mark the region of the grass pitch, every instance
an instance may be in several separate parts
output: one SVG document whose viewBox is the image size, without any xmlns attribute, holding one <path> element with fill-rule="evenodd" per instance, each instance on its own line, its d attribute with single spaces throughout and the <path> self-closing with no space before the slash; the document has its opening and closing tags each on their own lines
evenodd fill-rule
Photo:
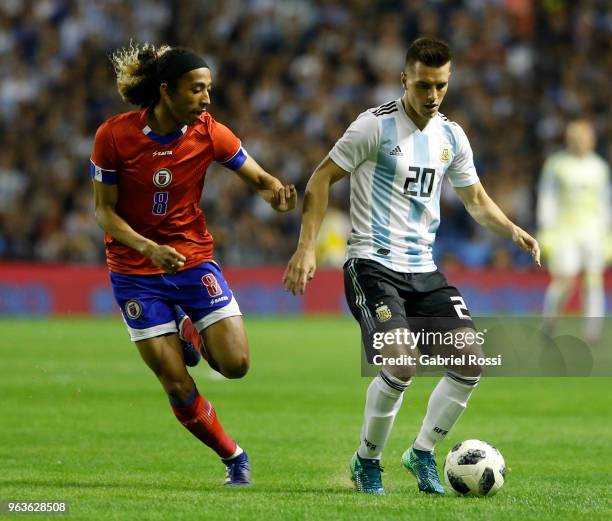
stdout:
<svg viewBox="0 0 612 521">
<path fill-rule="evenodd" d="M 69 500 L 69 518 L 80 519 L 333 520 L 341 519 L 522 520 L 586 520 L 611 519 L 611 461 L 610 378 L 490 378 L 482 381 L 462 419 L 436 452 L 439 466 L 453 443 L 472 437 L 494 442 L 505 457 L 509 470 L 504 488 L 493 498 L 427 497 L 417 492 L 414 479 L 400 466 L 400 455 L 417 433 L 435 378 L 418 378 L 408 390 L 383 459 L 386 497 L 358 496 L 352 489 L 347 466 L 358 441 L 367 379 L 360 377 L 358 327 L 349 318 L 246 319 L 252 354 L 251 372 L 242 381 L 214 380 L 204 363 L 191 370 L 201 392 L 215 404 L 220 418 L 229 433 L 248 451 L 252 461 L 254 486 L 242 490 L 221 487 L 224 469 L 214 454 L 194 439 L 174 418 L 159 384 L 137 355 L 120 319 L 94 320 L 74 319 L 0 321 L 0 500 Z"/>
</svg>

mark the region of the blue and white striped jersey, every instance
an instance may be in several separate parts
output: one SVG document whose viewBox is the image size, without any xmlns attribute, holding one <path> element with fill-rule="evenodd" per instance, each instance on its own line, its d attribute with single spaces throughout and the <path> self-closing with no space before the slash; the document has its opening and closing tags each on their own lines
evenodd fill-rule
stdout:
<svg viewBox="0 0 612 521">
<path fill-rule="evenodd" d="M 411 121 L 399 99 L 361 113 L 330 151 L 329 156 L 340 168 L 351 173 L 350 211 L 352 228 L 348 243 L 347 258 L 359 258 L 372 259 L 397 272 L 427 272 L 436 270 L 432 255 L 432 247 L 440 220 L 440 195 L 443 177 L 447 174 L 453 187 L 465 187 L 479 182 L 469 141 L 460 126 L 438 113 L 422 131 Z"/>
</svg>

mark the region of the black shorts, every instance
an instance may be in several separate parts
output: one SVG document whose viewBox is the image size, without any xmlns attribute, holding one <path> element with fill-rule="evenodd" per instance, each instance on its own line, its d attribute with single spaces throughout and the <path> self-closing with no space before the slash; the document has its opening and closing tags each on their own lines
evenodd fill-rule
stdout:
<svg viewBox="0 0 612 521">
<path fill-rule="evenodd" d="M 407 328 L 412 331 L 445 332 L 460 328 L 475 328 L 473 321 L 461 294 L 454 286 L 450 286 L 443 274 L 438 271 L 423 273 L 407 273 L 395 272 L 372 260 L 352 258 L 344 264 L 344 281 L 346 298 L 352 314 L 360 324 L 366 355 L 370 359 L 374 333 L 382 333 L 399 328 Z"/>
</svg>

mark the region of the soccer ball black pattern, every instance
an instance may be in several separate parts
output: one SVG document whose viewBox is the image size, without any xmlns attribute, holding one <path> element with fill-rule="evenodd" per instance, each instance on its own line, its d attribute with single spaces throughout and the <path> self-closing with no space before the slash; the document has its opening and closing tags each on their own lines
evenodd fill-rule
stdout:
<svg viewBox="0 0 612 521">
<path fill-rule="evenodd" d="M 447 455 L 444 467 L 444 476 L 447 487 L 457 495 L 486 496 L 492 496 L 503 486 L 506 470 L 504 459 L 497 448 L 487 442 L 472 439 L 456 444 Z"/>
</svg>

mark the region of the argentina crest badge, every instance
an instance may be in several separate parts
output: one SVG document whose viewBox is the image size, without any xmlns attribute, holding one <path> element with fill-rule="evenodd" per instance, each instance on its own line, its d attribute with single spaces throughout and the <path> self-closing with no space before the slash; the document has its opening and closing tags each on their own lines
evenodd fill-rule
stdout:
<svg viewBox="0 0 612 521">
<path fill-rule="evenodd" d="M 387 305 L 381 302 L 380 302 L 375 309 L 375 311 L 377 318 L 379 322 L 385 322 L 392 318 L 392 314 L 391 311 Z"/>
</svg>

